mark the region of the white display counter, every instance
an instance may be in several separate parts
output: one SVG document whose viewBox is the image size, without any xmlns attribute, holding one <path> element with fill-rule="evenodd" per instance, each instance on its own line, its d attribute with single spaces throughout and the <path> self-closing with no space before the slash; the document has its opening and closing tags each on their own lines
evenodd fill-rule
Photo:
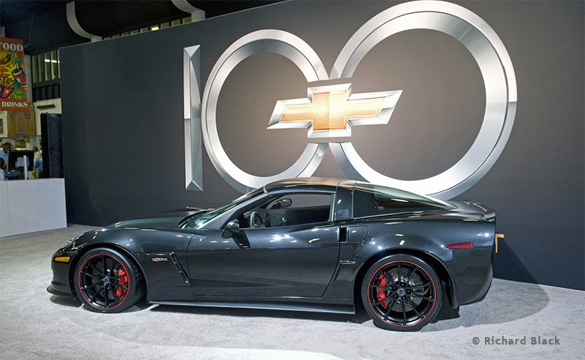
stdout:
<svg viewBox="0 0 585 360">
<path fill-rule="evenodd" d="M 0 181 L 0 237 L 52 229 L 64 228 L 67 226 L 66 213 L 64 179 L 52 178 L 50 179 L 22 180 Z"/>
</svg>

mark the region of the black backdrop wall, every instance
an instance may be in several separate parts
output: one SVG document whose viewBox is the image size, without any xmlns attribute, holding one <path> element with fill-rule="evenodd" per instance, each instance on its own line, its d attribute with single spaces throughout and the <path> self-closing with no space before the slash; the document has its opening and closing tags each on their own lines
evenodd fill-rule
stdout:
<svg viewBox="0 0 585 360">
<path fill-rule="evenodd" d="M 301 37 L 318 53 L 329 73 L 339 52 L 354 32 L 370 18 L 400 1 L 291 1 L 161 31 L 61 49 L 64 166 L 69 223 L 104 225 L 122 218 L 187 206 L 214 207 L 241 195 L 220 177 L 207 156 L 203 155 L 203 192 L 185 191 L 183 108 L 183 47 L 201 45 L 201 74 L 203 86 L 215 62 L 226 48 L 241 36 L 259 29 L 281 29 Z M 585 290 L 584 203 L 584 2 L 568 1 L 456 1 L 484 19 L 499 35 L 512 58 L 518 86 L 518 107 L 513 130 L 503 154 L 485 177 L 458 198 L 480 200 L 498 211 L 498 230 L 506 235 L 495 258 L 495 276 Z M 354 93 L 402 89 L 403 93 L 388 126 L 354 127 L 351 141 L 368 164 L 380 172 L 399 179 L 418 179 L 436 175 L 451 166 L 464 154 L 478 133 L 485 104 L 482 78 L 472 57 L 458 42 L 436 31 L 413 30 L 393 36 L 379 43 L 362 61 L 351 80 Z M 218 100 L 218 127 L 222 144 L 234 163 L 250 173 L 266 176 L 282 171 L 297 159 L 307 142 L 306 130 L 266 130 L 276 100 L 306 97 L 307 82 L 297 68 L 285 58 L 271 54 L 257 54 L 244 61 L 230 74 Z M 345 177 L 329 152 L 315 176 Z"/>
</svg>

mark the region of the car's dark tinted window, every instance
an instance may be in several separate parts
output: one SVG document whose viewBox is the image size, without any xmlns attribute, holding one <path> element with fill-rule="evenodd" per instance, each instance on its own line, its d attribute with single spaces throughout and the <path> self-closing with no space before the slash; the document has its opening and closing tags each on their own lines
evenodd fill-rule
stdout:
<svg viewBox="0 0 585 360">
<path fill-rule="evenodd" d="M 272 200 L 267 204 L 263 204 L 247 211 L 238 217 L 238 221 L 241 228 L 272 227 L 295 225 L 301 225 L 328 221 L 330 217 L 332 200 L 332 194 L 318 193 L 293 193 L 280 196 Z"/>
<path fill-rule="evenodd" d="M 381 187 L 366 185 L 357 185 L 354 189 L 354 217 L 361 217 L 382 215 L 408 211 L 422 211 L 435 208 L 443 207 L 443 204 L 436 202 L 432 199 L 422 196 L 390 188 Z"/>
</svg>

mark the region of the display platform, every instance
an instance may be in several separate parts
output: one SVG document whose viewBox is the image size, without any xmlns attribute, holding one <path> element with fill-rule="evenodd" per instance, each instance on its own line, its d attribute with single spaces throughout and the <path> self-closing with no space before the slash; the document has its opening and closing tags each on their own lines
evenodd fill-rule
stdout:
<svg viewBox="0 0 585 360">
<path fill-rule="evenodd" d="M 49 261 L 57 248 L 66 240 L 97 227 L 74 225 L 64 229 L 10 237 L 0 242 L 0 278 L 2 285 L 0 321 L 1 359 L 78 359 L 82 353 L 89 360 L 103 358 L 105 343 L 110 354 L 123 354 L 129 359 L 256 360 L 260 359 L 297 360 L 377 360 L 400 359 L 434 360 L 439 359 L 461 360 L 478 359 L 583 359 L 585 348 L 583 324 L 584 291 L 496 279 L 483 302 L 462 306 L 457 317 L 452 315 L 430 324 L 419 332 L 405 333 L 386 331 L 375 327 L 371 320 L 355 315 L 324 314 L 265 310 L 186 307 L 140 303 L 120 314 L 100 314 L 83 309 L 79 301 L 52 295 L 45 291 L 51 280 Z"/>
<path fill-rule="evenodd" d="M 50 179 L 24 180 L 0 181 L 0 237 L 3 237 L 38 231 L 63 228 L 67 226 L 64 179 L 54 178 Z"/>
</svg>

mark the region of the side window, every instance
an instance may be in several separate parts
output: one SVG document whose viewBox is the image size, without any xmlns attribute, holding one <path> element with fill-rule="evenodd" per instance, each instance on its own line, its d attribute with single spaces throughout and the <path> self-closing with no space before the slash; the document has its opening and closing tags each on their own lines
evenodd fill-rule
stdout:
<svg viewBox="0 0 585 360">
<path fill-rule="evenodd" d="M 354 192 L 354 217 L 363 217 L 390 214 L 407 210 L 414 211 L 428 209 L 429 205 L 409 199 L 404 199 L 390 196 L 381 192 L 371 191 L 364 191 L 355 189 Z"/>
<path fill-rule="evenodd" d="M 324 222 L 330 219 L 332 199 L 332 194 L 311 194 L 295 193 L 282 196 L 268 204 L 267 210 L 271 226 L 278 226 L 297 225 Z"/>
</svg>

